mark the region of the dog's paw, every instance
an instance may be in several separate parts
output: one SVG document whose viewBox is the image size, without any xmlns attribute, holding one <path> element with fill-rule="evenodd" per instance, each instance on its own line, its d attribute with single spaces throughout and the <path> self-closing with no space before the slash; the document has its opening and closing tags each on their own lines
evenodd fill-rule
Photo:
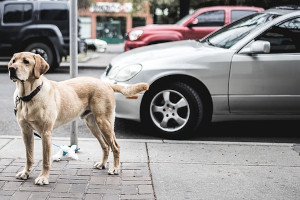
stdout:
<svg viewBox="0 0 300 200">
<path fill-rule="evenodd" d="M 94 166 L 94 168 L 99 169 L 105 169 L 105 164 L 101 162 L 97 162 Z"/>
<path fill-rule="evenodd" d="M 35 184 L 38 185 L 48 185 L 49 183 L 49 178 L 45 176 L 38 176 L 35 180 Z"/>
<path fill-rule="evenodd" d="M 16 174 L 16 178 L 18 179 L 27 180 L 29 176 L 29 172 L 24 170 L 22 171 L 21 171 Z"/>
<path fill-rule="evenodd" d="M 118 175 L 120 173 L 120 169 L 117 167 L 112 167 L 108 170 L 108 174 L 111 175 Z"/>
</svg>

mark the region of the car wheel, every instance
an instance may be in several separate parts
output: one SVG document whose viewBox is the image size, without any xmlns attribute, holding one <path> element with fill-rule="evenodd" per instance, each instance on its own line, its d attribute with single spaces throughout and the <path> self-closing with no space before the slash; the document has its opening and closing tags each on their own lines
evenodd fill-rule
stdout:
<svg viewBox="0 0 300 200">
<path fill-rule="evenodd" d="M 56 60 L 53 52 L 49 46 L 43 43 L 33 43 L 31 44 L 25 48 L 25 52 L 26 51 L 41 55 L 49 65 L 50 67 L 49 71 L 55 71 L 53 70 L 59 66 L 59 64 Z"/>
<path fill-rule="evenodd" d="M 187 84 L 178 82 L 177 82 L 167 84 L 162 87 L 156 87 L 152 89 L 145 93 L 145 101 L 143 101 L 141 112 L 142 116 L 142 122 L 149 126 L 161 134 L 165 137 L 171 139 L 183 139 L 188 137 L 195 133 L 202 121 L 204 113 L 203 112 L 203 103 L 200 97 L 194 89 Z"/>
</svg>

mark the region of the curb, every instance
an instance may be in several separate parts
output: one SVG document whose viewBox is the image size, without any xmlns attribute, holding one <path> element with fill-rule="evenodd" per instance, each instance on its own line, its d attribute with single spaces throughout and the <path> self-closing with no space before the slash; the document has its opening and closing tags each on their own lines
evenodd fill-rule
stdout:
<svg viewBox="0 0 300 200">
<path fill-rule="evenodd" d="M 159 140 L 155 139 L 151 140 L 147 139 L 119 139 L 117 138 L 118 141 L 123 142 L 127 142 L 146 143 L 150 143 L 179 144 L 193 144 L 212 145 L 228 145 L 247 146 L 277 146 L 290 147 L 294 145 L 296 144 L 294 143 L 265 143 L 245 142 L 227 142 L 207 141 L 203 141 L 177 140 L 163 140 L 165 139 Z M 22 139 L 22 136 L 10 136 L 0 135 L 0 139 Z M 68 141 L 71 139 L 68 137 L 52 137 L 52 140 L 59 140 Z M 96 140 L 96 138 L 78 138 L 80 142 L 81 141 L 85 141 Z"/>
</svg>

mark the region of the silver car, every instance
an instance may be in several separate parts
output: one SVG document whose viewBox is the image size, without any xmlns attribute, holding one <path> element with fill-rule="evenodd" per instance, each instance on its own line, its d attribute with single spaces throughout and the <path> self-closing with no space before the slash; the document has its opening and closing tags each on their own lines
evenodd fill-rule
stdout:
<svg viewBox="0 0 300 200">
<path fill-rule="evenodd" d="M 199 41 L 191 40 L 159 44 L 135 49 L 121 54 L 113 59 L 102 76 L 103 80 L 120 84 L 130 84 L 140 82 L 146 82 L 150 84 L 150 88 L 147 92 L 140 94 L 137 99 L 128 99 L 116 93 L 116 117 L 139 121 L 168 138 L 185 138 L 194 133 L 201 133 L 201 128 L 212 120 L 261 119 L 300 119 L 300 7 L 278 7 L 246 17 L 227 26 Z"/>
</svg>

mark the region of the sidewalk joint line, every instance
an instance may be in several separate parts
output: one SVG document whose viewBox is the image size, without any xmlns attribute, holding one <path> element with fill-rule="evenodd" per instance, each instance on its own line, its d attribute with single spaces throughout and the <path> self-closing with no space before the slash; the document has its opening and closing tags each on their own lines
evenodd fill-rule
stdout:
<svg viewBox="0 0 300 200">
<path fill-rule="evenodd" d="M 156 197 L 156 193 L 154 189 L 154 186 L 152 172 L 150 166 L 150 158 L 148 149 L 148 145 L 146 141 L 145 143 L 146 150 L 147 156 L 147 163 L 150 174 L 151 179 L 151 183 L 153 191 L 154 199 L 158 199 Z"/>
</svg>

